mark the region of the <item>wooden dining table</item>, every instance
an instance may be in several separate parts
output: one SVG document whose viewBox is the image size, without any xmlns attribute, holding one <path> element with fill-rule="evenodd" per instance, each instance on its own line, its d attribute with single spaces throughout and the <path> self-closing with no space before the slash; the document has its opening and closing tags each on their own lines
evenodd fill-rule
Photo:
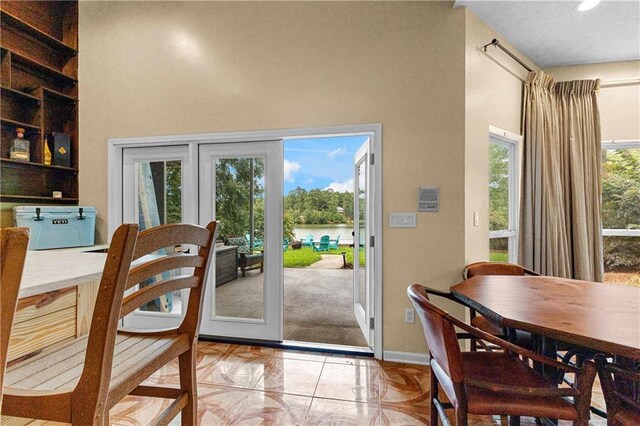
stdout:
<svg viewBox="0 0 640 426">
<path fill-rule="evenodd" d="M 475 276 L 451 287 L 451 294 L 462 303 L 506 328 L 522 330 L 547 338 L 635 360 L 640 360 L 640 288 L 544 276 Z"/>
</svg>

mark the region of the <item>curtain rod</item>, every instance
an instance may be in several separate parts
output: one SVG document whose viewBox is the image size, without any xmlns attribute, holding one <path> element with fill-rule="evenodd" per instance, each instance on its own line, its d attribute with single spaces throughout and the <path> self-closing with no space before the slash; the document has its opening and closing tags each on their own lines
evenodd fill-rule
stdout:
<svg viewBox="0 0 640 426">
<path fill-rule="evenodd" d="M 513 59 L 517 62 L 528 71 L 530 72 L 534 71 L 532 69 L 516 56 L 501 44 L 498 40 L 494 38 L 491 42 L 483 46 L 484 52 L 487 52 L 487 47 L 492 45 L 499 48 L 507 54 Z"/>
</svg>

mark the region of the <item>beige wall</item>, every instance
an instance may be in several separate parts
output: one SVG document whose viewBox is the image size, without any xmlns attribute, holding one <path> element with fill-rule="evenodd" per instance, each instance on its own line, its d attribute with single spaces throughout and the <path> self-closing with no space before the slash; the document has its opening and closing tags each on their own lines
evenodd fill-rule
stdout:
<svg viewBox="0 0 640 426">
<path fill-rule="evenodd" d="M 601 78 L 603 84 L 599 96 L 599 104 L 601 119 L 602 140 L 640 140 L 640 86 L 637 81 L 640 77 L 640 61 L 619 62 L 582 65 L 551 68 L 544 70 L 558 81 Z M 636 79 L 635 83 L 624 82 Z"/>
<path fill-rule="evenodd" d="M 383 124 L 383 153 L 384 273 L 384 350 L 419 352 L 426 348 L 419 324 L 403 324 L 404 308 L 411 306 L 405 294 L 408 283 L 420 282 L 445 289 L 458 279 L 465 259 L 464 213 L 465 73 L 464 10 L 451 8 L 449 3 L 430 2 L 410 3 L 198 3 L 80 2 L 80 202 L 98 207 L 99 240 L 106 239 L 107 185 L 107 138 L 321 126 L 378 122 Z M 441 212 L 419 215 L 416 229 L 388 229 L 386 220 L 390 211 L 416 211 L 417 188 L 421 185 L 439 185 L 441 190 Z"/>
<path fill-rule="evenodd" d="M 465 115 L 465 259 L 466 263 L 489 259 L 488 241 L 489 231 L 488 180 L 488 150 L 489 126 L 492 125 L 516 134 L 521 135 L 521 109 L 523 81 L 526 77 L 528 72 L 499 49 L 491 46 L 484 52 L 482 47 L 496 37 L 509 49 L 535 69 L 538 67 L 506 42 L 502 36 L 498 34 L 485 24 L 471 12 L 466 9 L 466 37 L 465 54 L 466 60 Z M 473 212 L 479 212 L 480 216 L 479 226 L 473 226 Z"/>
</svg>

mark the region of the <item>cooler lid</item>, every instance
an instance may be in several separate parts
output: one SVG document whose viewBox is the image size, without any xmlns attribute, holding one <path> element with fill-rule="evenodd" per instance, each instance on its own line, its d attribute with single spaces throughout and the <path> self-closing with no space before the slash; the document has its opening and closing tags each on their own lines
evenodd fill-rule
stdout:
<svg viewBox="0 0 640 426">
<path fill-rule="evenodd" d="M 43 205 L 41 206 L 17 206 L 13 207 L 14 214 L 27 213 L 31 213 L 35 214 L 36 208 L 40 209 L 40 213 L 57 213 L 61 214 L 68 213 L 77 213 L 81 207 L 83 210 L 83 214 L 96 214 L 97 212 L 96 208 L 92 206 L 57 206 Z"/>
</svg>

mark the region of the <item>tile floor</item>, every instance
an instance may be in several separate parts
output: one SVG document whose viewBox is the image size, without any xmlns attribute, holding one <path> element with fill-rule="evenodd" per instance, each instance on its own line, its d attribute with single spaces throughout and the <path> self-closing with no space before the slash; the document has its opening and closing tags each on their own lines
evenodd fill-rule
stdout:
<svg viewBox="0 0 640 426">
<path fill-rule="evenodd" d="M 424 366 L 383 362 L 368 358 L 275 349 L 260 347 L 201 342 L 199 346 L 197 371 L 199 398 L 199 425 L 423 425 L 429 422 L 429 390 L 428 367 Z M 170 404 L 169 400 L 129 396 L 111 410 L 109 422 L 113 425 L 134 426 L 147 424 L 158 412 Z M 176 363 L 167 366 L 149 378 L 147 384 L 178 385 L 179 377 Z M 473 425 L 490 425 L 507 424 L 507 418 L 472 416 L 469 423 Z M 6 425 L 53 425 L 51 422 L 18 422 L 8 421 Z M 535 424 L 534 419 L 522 418 L 522 425 Z M 595 418 L 591 424 L 605 425 L 606 421 Z M 179 415 L 170 425 L 180 425 Z M 9 420 L 6 416 L 0 423 Z"/>
<path fill-rule="evenodd" d="M 199 422 L 203 425 L 428 425 L 428 400 L 429 392 L 428 367 L 424 366 L 382 362 L 367 358 L 284 350 L 270 348 L 201 342 L 199 346 L 197 374 L 199 395 Z M 111 411 L 111 423 L 119 425 L 141 425 L 170 401 L 138 397 L 128 397 Z M 147 382 L 159 384 L 178 384 L 177 365 L 170 365 L 152 376 Z M 506 424 L 506 418 L 477 416 L 470 419 L 472 425 L 487 425 Z M 522 424 L 535 424 L 534 419 L 523 419 Z M 597 420 L 592 424 L 606 424 Z M 180 424 L 178 419 L 173 424 Z"/>
</svg>

